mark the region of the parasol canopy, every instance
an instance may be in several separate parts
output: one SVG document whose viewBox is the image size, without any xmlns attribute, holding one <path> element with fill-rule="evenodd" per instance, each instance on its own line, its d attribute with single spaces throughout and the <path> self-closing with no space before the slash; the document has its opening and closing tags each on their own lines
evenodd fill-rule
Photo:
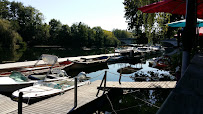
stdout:
<svg viewBox="0 0 203 114">
<path fill-rule="evenodd" d="M 137 9 L 141 10 L 144 13 L 150 13 L 163 12 L 168 13 L 181 15 L 185 15 L 186 13 L 186 0 L 164 0 L 159 2 L 158 2 L 148 5 L 144 6 L 140 8 Z M 197 0 L 197 17 L 199 18 L 203 18 L 203 0 Z"/>
<path fill-rule="evenodd" d="M 185 18 L 184 20 L 177 21 L 166 24 L 167 25 L 171 27 L 185 27 L 186 22 Z M 203 20 L 201 19 L 197 19 L 197 23 L 196 27 L 203 27 Z"/>
</svg>

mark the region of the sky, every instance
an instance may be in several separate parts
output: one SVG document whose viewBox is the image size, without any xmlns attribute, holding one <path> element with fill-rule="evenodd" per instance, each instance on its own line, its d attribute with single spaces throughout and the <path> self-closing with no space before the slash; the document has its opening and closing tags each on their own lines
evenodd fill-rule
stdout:
<svg viewBox="0 0 203 114">
<path fill-rule="evenodd" d="M 102 29 L 111 31 L 114 29 L 118 29 L 125 30 L 127 29 L 127 25 L 126 20 L 124 17 L 124 8 L 123 1 L 125 0 L 8 0 L 10 1 L 21 2 L 26 6 L 31 6 L 38 10 L 43 14 L 45 19 L 45 23 L 47 23 L 53 18 L 58 20 L 63 24 L 67 24 L 70 26 L 74 23 L 81 22 L 91 27 L 100 26 Z"/>
</svg>

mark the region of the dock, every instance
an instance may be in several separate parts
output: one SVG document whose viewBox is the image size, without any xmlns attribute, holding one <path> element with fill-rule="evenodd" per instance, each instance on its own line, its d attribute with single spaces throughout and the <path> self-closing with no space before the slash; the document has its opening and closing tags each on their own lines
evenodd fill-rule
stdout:
<svg viewBox="0 0 203 114">
<path fill-rule="evenodd" d="M 18 102 L 16 102 L 12 100 L 10 100 L 12 99 L 4 95 L 2 95 L 0 93 L 0 114 L 5 114 L 19 109 L 17 109 L 18 107 Z M 27 106 L 27 104 L 23 103 L 23 107 Z"/>
<path fill-rule="evenodd" d="M 7 69 L 16 68 L 30 66 L 36 65 L 34 64 L 39 60 L 34 60 L 36 61 L 32 61 L 18 62 L 12 63 L 0 64 L 0 70 L 3 69 Z M 114 53 L 116 54 L 112 53 L 114 54 L 106 54 L 94 55 L 82 56 L 72 57 L 58 58 L 58 62 L 68 61 L 67 60 L 67 59 L 71 61 L 78 60 L 81 58 L 93 58 L 103 56 L 112 56 L 119 55 L 119 53 Z M 39 64 L 43 64 L 45 63 L 41 60 L 37 63 Z"/>
<path fill-rule="evenodd" d="M 69 112 L 74 106 L 74 89 L 68 91 L 63 94 L 52 97 L 33 104 L 31 105 L 24 106 L 22 110 L 23 112 L 21 113 L 25 114 L 29 113 L 36 114 L 42 114 L 40 113 L 47 114 L 65 114 Z M 176 85 L 176 81 L 172 81 L 144 82 L 121 82 L 121 86 L 119 83 L 120 82 L 107 81 L 106 84 L 106 88 L 110 88 L 131 89 L 150 89 L 148 88 L 153 89 L 158 88 L 167 89 L 167 88 L 171 89 L 175 87 Z M 98 97 L 96 95 L 98 91 L 98 89 L 97 89 L 100 85 L 101 84 L 101 80 L 96 80 L 98 81 L 95 81 L 90 84 L 79 87 L 78 86 L 77 102 L 77 106 L 74 110 L 74 111 L 78 110 L 85 105 L 90 104 L 96 100 L 106 97 L 105 95 L 102 95 L 103 91 L 99 92 Z M 8 112 L 10 113 L 8 114 L 16 114 L 18 113 L 17 109 L 13 111 Z M 100 105 L 100 102 L 97 101 L 97 104 Z M 89 109 L 93 108 L 89 106 L 88 106 Z M 85 111 L 84 108 L 80 111 Z M 3 105 L 1 104 L 0 104 L 1 107 Z M 103 98 L 102 100 L 99 101 L 103 101 Z"/>
</svg>

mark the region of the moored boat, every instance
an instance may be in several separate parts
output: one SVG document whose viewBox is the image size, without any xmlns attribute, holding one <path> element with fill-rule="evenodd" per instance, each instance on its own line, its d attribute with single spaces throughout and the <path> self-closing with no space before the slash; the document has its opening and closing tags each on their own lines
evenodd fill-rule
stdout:
<svg viewBox="0 0 203 114">
<path fill-rule="evenodd" d="M 69 67 L 71 69 L 79 69 L 91 67 L 97 66 L 99 64 L 107 64 L 107 61 L 111 58 L 107 56 L 99 56 L 101 57 L 89 58 L 81 58 L 78 60 L 73 61 L 74 64 Z"/>
<path fill-rule="evenodd" d="M 73 63 L 70 61 L 69 60 L 65 61 L 58 62 L 58 57 L 54 55 L 42 54 L 40 58 L 35 62 L 36 63 L 31 65 L 26 62 L 25 62 L 23 66 L 17 66 L 18 64 L 16 63 L 10 63 L 7 65 L 5 63 L 5 66 L 11 66 L 12 66 L 12 67 L 1 69 L 0 70 L 0 76 L 8 76 L 10 75 L 12 71 L 18 71 L 25 75 L 28 75 L 34 73 L 44 73 L 48 71 L 52 67 L 53 69 L 57 68 L 58 69 L 64 69 L 64 68 L 72 65 Z M 23 63 L 22 61 L 20 64 L 23 64 Z M 27 66 L 26 64 L 29 64 Z"/>
<path fill-rule="evenodd" d="M 17 72 L 15 71 L 13 72 L 12 72 L 10 76 L 2 77 L 0 77 L 0 92 L 12 92 L 16 90 L 30 86 L 31 86 L 35 83 L 39 82 L 40 81 L 48 82 L 60 80 L 64 78 L 70 78 L 66 75 L 65 71 L 62 71 L 57 73 L 53 73 L 41 75 L 34 75 L 24 76 L 21 72 Z"/>
<path fill-rule="evenodd" d="M 75 84 L 75 80 L 70 78 L 65 78 L 57 81 L 47 82 L 36 83 L 32 86 L 21 89 L 18 90 L 12 93 L 12 97 L 14 100 L 18 99 L 20 91 L 21 92 L 23 93 L 23 97 L 22 95 L 24 101 L 35 101 L 43 99 L 49 97 L 66 92 L 67 91 L 74 88 Z M 81 86 L 86 84 L 90 84 L 89 78 L 87 77 L 86 77 L 85 73 L 81 72 L 82 73 L 78 74 L 82 76 L 78 76 L 77 86 Z M 84 81 L 85 80 L 87 81 Z"/>
</svg>

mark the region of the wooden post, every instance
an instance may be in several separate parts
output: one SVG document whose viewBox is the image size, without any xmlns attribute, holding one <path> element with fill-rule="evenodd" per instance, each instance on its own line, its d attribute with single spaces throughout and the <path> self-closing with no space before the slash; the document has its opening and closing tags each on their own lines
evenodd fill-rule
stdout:
<svg viewBox="0 0 203 114">
<path fill-rule="evenodd" d="M 75 77 L 74 84 L 74 106 L 68 113 L 72 112 L 77 106 L 77 77 Z"/>
<path fill-rule="evenodd" d="M 183 32 L 182 43 L 183 41 L 183 49 L 182 58 L 182 62 L 181 77 L 183 76 L 189 64 L 190 60 L 190 54 L 193 44 L 192 46 L 193 38 L 194 40 L 196 36 L 196 32 L 197 16 L 197 0 L 186 0 L 186 25 Z"/>
<path fill-rule="evenodd" d="M 119 84 L 121 84 L 121 80 L 122 72 L 122 67 L 120 71 Z"/>
<path fill-rule="evenodd" d="M 22 114 L 22 99 L 23 93 L 21 92 L 19 93 L 18 106 L 18 114 Z"/>
<path fill-rule="evenodd" d="M 74 87 L 75 85 L 74 92 L 74 106 L 76 109 L 77 105 L 77 77 L 75 78 Z"/>
</svg>

